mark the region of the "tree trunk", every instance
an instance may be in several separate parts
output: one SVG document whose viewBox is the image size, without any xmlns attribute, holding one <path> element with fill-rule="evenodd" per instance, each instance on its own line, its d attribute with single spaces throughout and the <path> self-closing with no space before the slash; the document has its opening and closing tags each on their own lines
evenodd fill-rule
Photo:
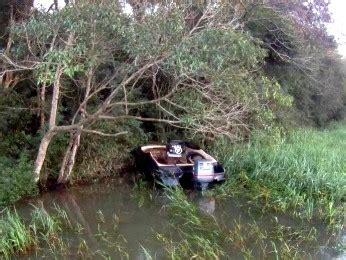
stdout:
<svg viewBox="0 0 346 260">
<path fill-rule="evenodd" d="M 40 125 L 40 129 L 43 133 L 44 132 L 45 124 L 45 102 L 46 86 L 44 83 L 39 90 L 39 111 Z"/>
<path fill-rule="evenodd" d="M 7 71 L 9 72 L 6 72 L 0 81 L 4 88 L 5 89 L 7 89 L 11 87 L 16 85 L 18 83 L 19 79 L 19 77 L 14 75 L 15 74 L 11 71 Z"/>
<path fill-rule="evenodd" d="M 36 158 L 34 172 L 34 180 L 37 184 L 39 182 L 40 178 L 40 174 L 46 155 L 48 147 L 54 135 L 54 132 L 50 131 L 48 131 L 44 136 L 41 141 L 38 153 Z"/>
<path fill-rule="evenodd" d="M 11 31 L 10 31 L 8 36 L 6 50 L 5 48 L 5 53 L 8 57 L 9 56 L 11 47 L 12 47 L 13 35 Z M 10 7 L 10 18 L 8 26 L 8 28 L 12 28 L 10 27 L 14 26 L 15 22 L 14 17 L 14 10 L 13 10 L 14 8 L 12 4 Z"/>
<path fill-rule="evenodd" d="M 56 12 L 59 8 L 58 4 L 58 0 L 54 0 L 55 11 L 56 9 Z"/>
<path fill-rule="evenodd" d="M 62 165 L 60 169 L 58 181 L 59 185 L 61 183 L 66 183 L 69 179 L 72 172 L 73 167 L 75 163 L 75 159 L 80 143 L 81 131 L 83 127 L 82 125 L 80 130 L 79 128 L 76 132 L 71 132 L 70 135 L 70 141 L 64 157 Z M 89 69 L 87 76 L 88 75 L 86 83 L 86 90 L 84 96 L 84 102 L 89 96 L 91 88 L 93 75 L 93 69 Z M 80 117 L 81 119 L 85 119 L 86 115 L 86 106 L 84 103 L 79 109 Z M 75 117 L 72 121 L 73 124 L 75 121 Z"/>
<path fill-rule="evenodd" d="M 60 81 L 62 73 L 62 71 L 60 67 L 58 66 L 55 77 L 52 99 L 51 104 L 51 109 L 49 121 L 49 128 L 50 130 L 56 126 L 56 120 L 58 107 L 58 103 L 60 94 Z"/>
<path fill-rule="evenodd" d="M 69 145 L 65 153 L 65 154 L 62 165 L 60 169 L 58 181 L 59 184 L 66 183 L 68 180 L 72 172 L 73 167 L 75 163 L 75 159 L 76 157 L 77 151 L 80 145 L 80 140 L 81 132 L 82 131 L 78 130 L 75 132 L 70 134 L 70 140 Z"/>
<path fill-rule="evenodd" d="M 6 89 L 10 87 L 12 82 L 13 82 L 14 76 L 13 72 L 9 71 L 5 73 L 5 74 L 1 80 L 0 82 L 3 86 Z M 13 36 L 12 32 L 10 31 L 8 35 L 7 42 L 4 54 L 9 57 L 10 55 L 10 50 L 12 46 Z M 10 8 L 10 16 L 8 24 L 8 28 L 11 28 L 14 24 L 15 23 L 14 18 L 14 14 L 13 5 L 11 5 Z"/>
<path fill-rule="evenodd" d="M 56 125 L 57 110 L 60 92 L 60 80 L 62 73 L 62 69 L 58 66 L 55 77 L 55 79 L 51 104 L 51 109 L 49 121 L 49 130 L 44 136 L 41 141 L 38 153 L 36 158 L 34 172 L 34 179 L 36 183 L 39 182 L 40 178 L 40 174 L 46 155 L 48 147 L 54 135 L 55 135 L 54 128 Z"/>
</svg>

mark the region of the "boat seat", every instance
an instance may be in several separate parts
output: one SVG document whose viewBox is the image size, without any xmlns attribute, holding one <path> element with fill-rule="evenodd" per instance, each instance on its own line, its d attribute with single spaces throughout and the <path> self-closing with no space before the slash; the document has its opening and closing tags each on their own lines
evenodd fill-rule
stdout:
<svg viewBox="0 0 346 260">
<path fill-rule="evenodd" d="M 194 162 L 198 160 L 205 159 L 202 155 L 196 152 L 191 152 L 189 153 L 188 153 L 186 157 L 188 162 L 189 163 L 194 164 Z"/>
</svg>

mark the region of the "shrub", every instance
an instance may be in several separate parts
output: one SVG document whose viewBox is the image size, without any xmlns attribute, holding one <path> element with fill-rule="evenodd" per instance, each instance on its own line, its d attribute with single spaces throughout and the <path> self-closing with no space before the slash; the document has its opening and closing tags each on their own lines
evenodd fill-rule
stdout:
<svg viewBox="0 0 346 260">
<path fill-rule="evenodd" d="M 19 159 L 15 160 L 4 157 L 0 157 L 0 207 L 3 207 L 20 199 L 25 196 L 34 195 L 37 191 L 37 187 L 33 180 L 32 176 L 33 166 L 33 162 L 29 160 L 26 154 L 22 153 Z"/>
</svg>

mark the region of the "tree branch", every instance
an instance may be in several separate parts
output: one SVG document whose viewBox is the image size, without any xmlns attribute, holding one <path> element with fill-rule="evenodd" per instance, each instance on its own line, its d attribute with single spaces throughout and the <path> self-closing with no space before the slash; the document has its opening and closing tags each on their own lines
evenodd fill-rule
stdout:
<svg viewBox="0 0 346 260">
<path fill-rule="evenodd" d="M 128 134 L 128 131 L 125 131 L 114 134 L 110 134 L 104 133 L 100 131 L 95 130 L 83 129 L 81 131 L 86 133 L 95 134 L 108 137 L 119 137 L 117 136 Z"/>
</svg>

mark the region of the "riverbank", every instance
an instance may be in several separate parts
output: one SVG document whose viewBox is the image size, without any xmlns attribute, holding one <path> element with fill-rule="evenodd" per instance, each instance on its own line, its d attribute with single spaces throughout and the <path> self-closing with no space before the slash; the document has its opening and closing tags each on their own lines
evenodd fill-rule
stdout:
<svg viewBox="0 0 346 260">
<path fill-rule="evenodd" d="M 262 207 L 284 212 L 293 208 L 301 209 L 299 215 L 311 218 L 316 208 L 324 208 L 323 212 L 318 213 L 329 222 L 334 222 L 334 217 L 339 214 L 340 209 L 345 202 L 346 170 L 346 122 L 334 124 L 325 130 L 309 129 L 296 129 L 281 137 L 273 138 L 262 133 L 255 133 L 249 142 L 241 144 L 231 144 L 218 140 L 210 150 L 225 166 L 227 174 L 227 182 L 213 191 L 219 196 L 230 196 L 236 193 L 247 194 L 255 203 L 259 203 Z M 32 168 L 26 155 L 17 160 L 7 161 L 3 159 L 0 163 L 0 208 L 9 205 L 23 197 L 37 194 L 37 190 L 30 177 Z M 86 185 L 99 182 L 105 179 L 119 177 L 119 170 L 115 172 L 111 168 L 101 174 L 93 169 L 88 168 L 91 173 L 87 174 L 85 167 L 86 163 L 81 168 L 81 174 L 76 173 L 74 179 L 74 185 Z M 131 160 L 123 154 L 123 159 L 129 165 Z M 130 171 L 124 165 L 119 168 L 120 164 L 117 159 L 119 169 Z M 111 156 L 107 156 L 107 160 L 102 161 L 111 161 Z"/>
<path fill-rule="evenodd" d="M 14 212 L 4 211 L 1 218 L 0 229 L 9 234 L 17 234 L 11 230 L 18 228 L 16 244 L 12 247 L 6 238 L 0 242 L 0 252 L 9 257 L 13 254 L 27 254 L 40 248 L 50 247 L 49 254 L 66 255 L 70 248 L 75 249 L 77 243 L 81 255 L 99 254 L 91 249 L 95 243 L 93 236 L 109 239 L 116 245 L 116 254 L 125 258 L 132 254 L 127 252 L 128 243 L 132 243 L 133 236 L 119 242 L 119 229 L 117 215 L 113 208 L 119 203 L 110 197 L 120 192 L 122 207 L 131 201 L 132 209 L 138 218 L 142 219 L 143 207 L 152 212 L 146 215 L 158 214 L 155 218 L 165 223 L 170 229 L 162 230 L 157 226 L 150 231 L 146 229 L 146 236 L 151 235 L 154 242 L 147 244 L 138 243 L 137 251 L 148 259 L 155 259 L 156 251 L 172 259 L 182 259 L 194 256 L 207 258 L 228 257 L 232 255 L 249 258 L 259 257 L 300 258 L 310 257 L 317 253 L 312 249 L 318 247 L 324 240 L 328 241 L 328 248 L 340 253 L 345 245 L 339 240 L 343 233 L 346 177 L 346 128 L 344 123 L 338 123 L 324 130 L 308 129 L 295 130 L 281 138 L 273 140 L 259 133 L 253 136 L 249 143 L 233 145 L 223 142 L 215 143 L 213 154 L 224 163 L 228 176 L 227 182 L 199 195 L 186 193 L 181 190 L 167 190 L 164 194 L 144 187 L 141 182 L 134 187 L 124 184 L 124 180 L 100 184 L 107 187 L 93 191 L 92 186 L 74 187 L 85 203 L 90 206 L 89 197 L 93 197 L 92 207 L 86 211 L 97 213 L 98 230 L 91 231 L 87 226 L 89 242 L 83 241 L 82 236 L 85 216 L 74 196 L 67 195 L 68 203 L 62 194 L 69 194 L 69 189 L 40 195 L 51 199 L 45 205 L 57 203 L 68 209 L 70 217 L 76 217 L 74 211 L 77 210 L 79 220 L 74 220 L 74 226 L 62 232 L 80 241 L 63 247 L 63 252 L 57 249 L 57 243 L 64 244 L 60 228 L 48 218 L 44 219 L 55 225 L 54 239 L 37 236 L 35 229 L 36 224 L 32 217 L 25 221 Z M 40 211 L 34 207 L 34 215 L 45 216 L 45 208 L 38 197 Z M 102 224 L 109 227 L 107 218 L 113 225 L 115 234 L 110 234 L 101 228 Z M 34 198 L 18 205 L 32 203 Z M 49 228 L 48 224 L 43 224 L 44 228 Z M 122 186 L 127 187 L 123 192 Z M 69 222 L 67 217 L 64 222 Z"/>
</svg>

